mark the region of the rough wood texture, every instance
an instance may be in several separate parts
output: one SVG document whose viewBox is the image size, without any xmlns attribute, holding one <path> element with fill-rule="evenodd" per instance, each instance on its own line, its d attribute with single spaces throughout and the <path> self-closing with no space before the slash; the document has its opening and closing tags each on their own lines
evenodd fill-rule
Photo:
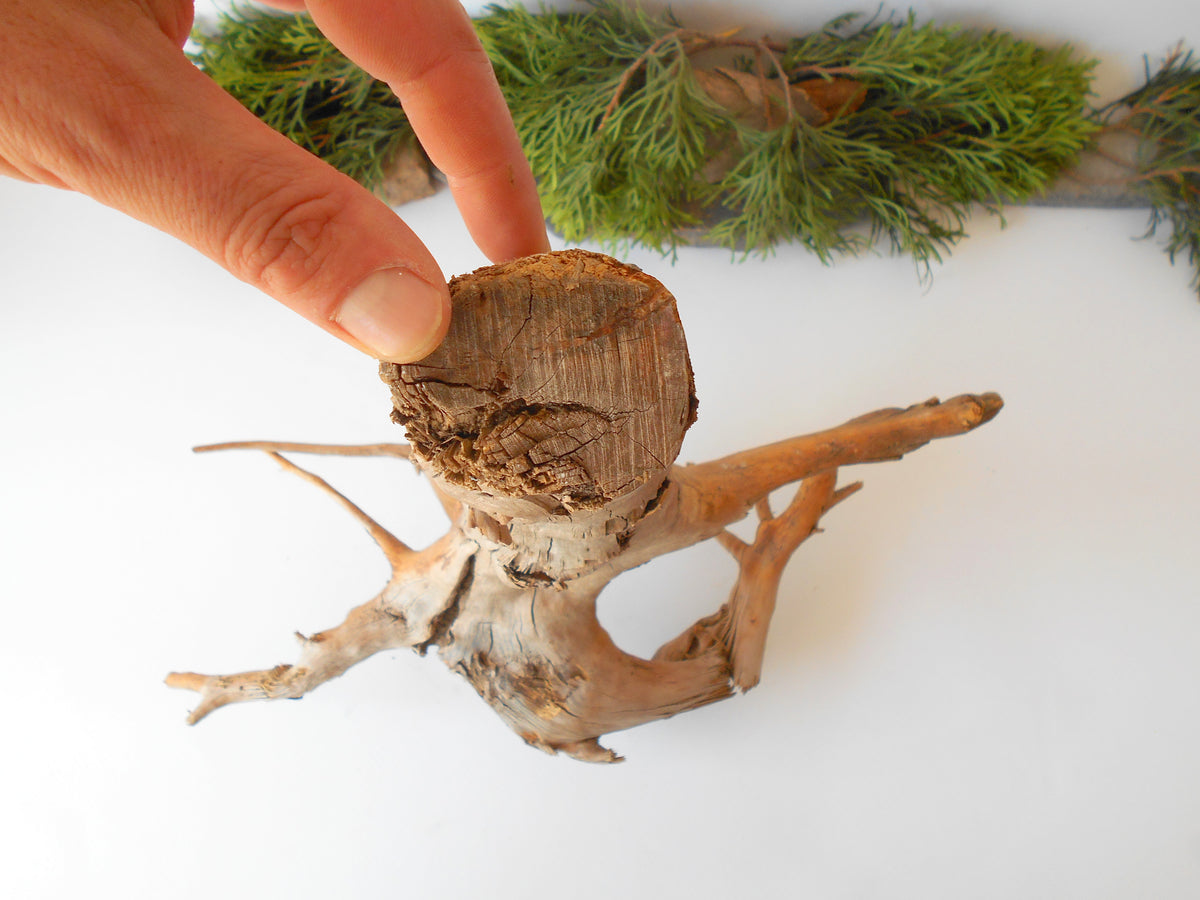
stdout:
<svg viewBox="0 0 1200 900">
<path fill-rule="evenodd" d="M 660 475 L 677 454 L 685 431 L 695 418 L 694 386 L 682 330 L 672 296 L 653 278 L 599 254 L 571 251 L 489 268 L 450 281 L 455 313 L 444 345 L 417 365 L 383 365 L 382 377 L 391 386 L 395 421 L 405 426 L 417 459 L 449 490 L 473 500 L 480 491 L 556 514 L 598 509 Z"/>
<path fill-rule="evenodd" d="M 226 703 L 302 695 L 379 650 L 408 646 L 423 654 L 432 646 L 526 742 L 538 748 L 601 763 L 620 759 L 598 742 L 601 736 L 728 697 L 757 684 L 780 576 L 791 555 L 830 509 L 860 486 L 835 487 L 840 466 L 896 459 L 936 438 L 962 434 L 993 418 L 1003 404 L 994 393 L 871 413 L 831 429 L 688 467 L 672 464 L 696 409 L 690 365 L 673 298 L 659 283 L 635 268 L 594 253 L 567 251 L 490 267 L 451 281 L 455 320 L 444 346 L 417 365 L 383 365 L 381 375 L 391 387 L 396 420 L 406 425 L 411 444 L 347 447 L 251 442 L 197 449 L 244 447 L 265 450 L 288 468 L 334 495 L 368 530 L 392 564 L 392 579 L 377 597 L 354 610 L 343 624 L 307 638 L 298 664 L 228 676 L 173 673 L 167 683 L 201 693 L 191 723 Z M 658 555 L 712 538 L 734 555 L 740 572 L 727 603 L 643 660 L 619 649 L 596 619 L 596 597 L 613 577 Z M 410 456 L 430 478 L 453 522 L 444 538 L 420 552 L 407 547 L 318 477 L 300 469 L 279 453 L 304 452 Z M 795 499 L 777 516 L 768 505 L 769 492 L 798 481 Z M 753 511 L 760 522 L 750 544 L 724 530 Z"/>
<path fill-rule="evenodd" d="M 384 180 L 374 191 L 384 202 L 392 206 L 398 206 L 431 196 L 437 192 L 437 184 L 434 179 L 432 166 L 418 142 L 414 138 L 401 142 L 389 158 L 383 161 Z"/>
</svg>

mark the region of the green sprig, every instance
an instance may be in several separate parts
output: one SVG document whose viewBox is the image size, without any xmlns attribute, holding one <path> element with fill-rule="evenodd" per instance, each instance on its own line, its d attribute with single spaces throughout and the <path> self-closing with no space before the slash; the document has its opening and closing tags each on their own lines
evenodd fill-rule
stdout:
<svg viewBox="0 0 1200 900">
<path fill-rule="evenodd" d="M 631 6 L 605 0 L 572 14 L 494 6 L 474 22 L 508 102 L 552 227 L 572 242 L 588 238 L 613 247 L 637 242 L 667 252 L 696 235 L 744 252 L 765 251 L 782 241 L 799 241 L 824 259 L 884 244 L 928 267 L 964 236 L 967 219 L 977 207 L 999 215 L 1005 205 L 1033 199 L 1102 132 L 1119 127 L 1142 135 L 1156 151 L 1130 176 L 1152 203 L 1151 233 L 1169 221 L 1168 253 L 1200 264 L 1200 76 L 1190 55 L 1176 54 L 1140 89 L 1108 108 L 1091 112 L 1086 103 L 1094 61 L 1079 58 L 1070 47 L 1044 48 L 1001 32 L 921 24 L 912 16 L 884 22 L 843 15 L 816 32 L 779 45 L 727 35 L 704 35 Z M 413 134 L 392 92 L 348 61 L 306 18 L 246 9 L 223 16 L 215 33 L 194 35 L 193 60 L 265 122 L 372 189 L 382 185 L 388 160 Z M 747 122 L 706 93 L 695 74 L 706 52 L 721 48 L 742 53 L 733 65 L 766 83 L 781 73 L 800 88 L 820 81 L 851 83 L 862 93 L 823 119 L 796 115 L 790 98 L 767 127 Z"/>
<path fill-rule="evenodd" d="M 246 8 L 223 14 L 215 33 L 193 32 L 190 59 L 262 121 L 372 190 L 384 183 L 386 163 L 403 143 L 415 140 L 406 116 L 392 91 L 351 62 L 326 39 L 306 15 L 277 15 L 260 9 Z"/>
<path fill-rule="evenodd" d="M 791 42 L 783 62 L 789 72 L 845 73 L 867 87 L 866 100 L 858 110 L 820 127 L 801 126 L 791 145 L 801 159 L 798 182 L 785 195 L 798 209 L 798 235 L 824 257 L 829 249 L 842 249 L 843 225 L 863 218 L 871 224 L 867 246 L 886 236 L 894 249 L 910 253 L 925 266 L 964 235 L 964 223 L 975 204 L 998 213 L 1004 204 L 1026 201 L 1044 188 L 1056 174 L 1075 159 L 1095 130 L 1084 114 L 1092 61 L 1077 61 L 1070 47 L 1049 50 L 998 32 L 979 33 L 959 28 L 917 24 L 912 15 L 900 23 L 874 24 L 847 32 L 855 20 L 844 16 L 819 33 Z M 752 210 L 745 204 L 740 217 L 749 229 Z"/>
<path fill-rule="evenodd" d="M 727 124 L 695 83 L 677 24 L 606 4 L 589 13 L 569 15 L 535 14 L 523 8 L 491 8 L 488 15 L 476 20 L 476 29 L 490 58 L 504 62 L 495 67 L 524 148 L 541 188 L 544 210 L 553 226 L 570 242 L 589 237 L 612 246 L 628 240 L 664 250 L 675 245 L 681 230 L 699 224 L 697 210 L 716 199 L 717 191 L 697 177 L 707 157 L 709 143 Z M 636 84 L 627 84 L 629 74 L 636 74 Z"/>
<path fill-rule="evenodd" d="M 1170 223 L 1171 233 L 1166 243 L 1166 250 L 1172 262 L 1181 254 L 1186 253 L 1194 271 L 1192 286 L 1200 292 L 1200 67 L 1191 54 L 1181 48 L 1169 56 L 1158 70 L 1152 74 L 1147 63 L 1146 81 L 1143 86 L 1098 112 L 1097 117 L 1108 128 L 1132 133 L 1143 140 L 1145 149 L 1135 166 L 1133 180 L 1150 202 L 1152 212 L 1146 236 L 1153 236 L 1162 225 Z"/>
<path fill-rule="evenodd" d="M 612 243 L 623 238 L 667 250 L 683 239 L 683 230 L 700 222 L 697 211 L 719 205 L 730 213 L 708 230 L 708 238 L 731 247 L 762 251 L 783 240 L 800 240 L 827 261 L 833 253 L 874 245 L 881 237 L 926 265 L 957 239 L 973 204 L 992 209 L 1029 198 L 1076 156 L 1096 127 L 1084 115 L 1091 62 L 1073 60 L 1070 49 L 1046 50 L 1006 35 L 918 25 L 912 16 L 900 23 L 871 24 L 851 30 L 852 17 L 842 17 L 817 34 L 792 41 L 778 58 L 781 68 L 791 73 L 848 75 L 867 89 L 863 107 L 817 127 L 797 118 L 768 133 L 740 123 L 706 96 L 695 83 L 685 32 L 674 21 L 650 19 L 637 9 L 603 2 L 590 12 L 565 16 L 494 7 L 476 25 L 491 58 L 505 60 L 497 69 L 553 224 L 569 241 L 589 237 Z M 738 146 L 741 160 L 719 180 L 710 183 L 702 172 L 715 146 Z M 621 91 L 631 67 L 636 67 L 637 85 Z M 615 114 L 597 116 L 619 94 Z M 865 234 L 852 226 L 867 221 Z"/>
</svg>

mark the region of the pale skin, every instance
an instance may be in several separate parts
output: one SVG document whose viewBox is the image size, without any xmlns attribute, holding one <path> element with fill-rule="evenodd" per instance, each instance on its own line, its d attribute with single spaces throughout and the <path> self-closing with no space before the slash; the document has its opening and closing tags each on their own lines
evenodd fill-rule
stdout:
<svg viewBox="0 0 1200 900">
<path fill-rule="evenodd" d="M 394 212 L 365 189 L 269 129 L 192 65 L 181 51 L 194 19 L 192 0 L 0 0 L 0 175 L 80 192 L 179 238 L 332 335 L 376 358 L 403 363 L 422 358 L 440 343 L 448 328 L 450 303 L 443 273 L 425 246 Z M 427 154 L 443 174 L 476 245 L 495 262 L 548 250 L 545 226 L 533 179 L 489 63 L 460 4 L 452 0 L 272 0 L 271 6 L 292 11 L 307 9 L 322 32 L 357 64 L 390 86 L 400 100 Z"/>
</svg>

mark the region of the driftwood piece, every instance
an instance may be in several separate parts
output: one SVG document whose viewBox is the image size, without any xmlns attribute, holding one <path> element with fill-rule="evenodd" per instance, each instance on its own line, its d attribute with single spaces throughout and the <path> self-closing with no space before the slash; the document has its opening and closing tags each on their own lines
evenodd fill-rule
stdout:
<svg viewBox="0 0 1200 900">
<path fill-rule="evenodd" d="M 383 180 L 375 189 L 376 195 L 390 206 L 398 206 L 434 195 L 438 188 L 432 164 L 415 138 L 401 140 L 389 157 L 382 161 Z"/>
<path fill-rule="evenodd" d="M 419 364 L 382 366 L 381 375 L 391 389 L 395 420 L 405 425 L 411 444 L 352 447 L 254 442 L 211 446 L 259 448 L 338 499 L 368 530 L 391 564 L 392 577 L 379 595 L 351 612 L 341 625 L 306 638 L 297 664 L 226 676 L 173 673 L 167 684 L 200 692 L 191 723 L 223 705 L 250 699 L 297 698 L 379 650 L 410 646 L 423 654 L 433 647 L 528 744 L 599 763 L 620 759 L 598 742 L 601 736 L 722 699 L 757 684 L 780 576 L 795 548 L 816 530 L 823 515 L 860 486 L 836 487 L 838 467 L 897 459 L 936 438 L 962 434 L 993 418 L 1003 403 L 992 393 L 875 412 L 826 431 L 798 437 L 698 465 L 674 465 L 684 432 L 697 415 L 691 369 L 674 299 L 656 279 L 607 257 L 577 250 L 530 257 L 453 279 L 454 318 L 446 343 Z M 613 577 L 656 556 L 715 537 L 735 558 L 740 571 L 727 603 L 644 660 L 620 650 L 596 619 L 596 597 Z M 293 465 L 281 452 L 409 456 L 429 477 L 452 521 L 449 533 L 425 550 L 410 549 L 321 479 Z M 776 516 L 767 505 L 770 492 L 799 481 L 794 500 Z M 760 522 L 749 544 L 725 529 L 754 511 Z"/>
</svg>

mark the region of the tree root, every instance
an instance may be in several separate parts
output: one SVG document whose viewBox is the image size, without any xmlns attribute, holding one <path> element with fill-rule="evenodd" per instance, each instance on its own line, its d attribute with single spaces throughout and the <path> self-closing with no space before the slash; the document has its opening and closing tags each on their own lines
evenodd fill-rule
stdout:
<svg viewBox="0 0 1200 900">
<path fill-rule="evenodd" d="M 380 650 L 409 646 L 422 654 L 432 646 L 529 745 L 594 763 L 620 760 L 598 740 L 610 732 L 667 717 L 753 688 L 761 679 L 767 634 L 783 571 L 799 544 L 818 531 L 823 516 L 862 486 L 858 481 L 838 489 L 839 468 L 896 459 L 936 439 L 963 434 L 994 418 L 1003 404 L 996 394 L 969 395 L 870 413 L 831 429 L 782 441 L 697 465 L 670 464 L 695 409 L 685 345 L 669 293 L 646 275 L 596 254 L 566 251 L 493 267 L 454 281 L 455 321 L 444 347 L 418 365 L 382 368 L 414 446 L 387 444 L 346 447 L 254 441 L 196 449 L 258 449 L 330 495 L 364 526 L 388 559 L 393 572 L 385 589 L 336 627 L 304 639 L 298 663 L 222 677 L 173 672 L 166 683 L 201 694 L 190 723 L 234 701 L 299 697 Z M 643 660 L 618 648 L 596 618 L 596 597 L 621 572 L 659 555 L 714 537 L 735 558 L 739 572 L 727 603 Z M 319 477 L 289 462 L 282 452 L 411 458 L 428 474 L 452 518 L 448 534 L 423 551 L 409 548 Z M 726 529 L 753 511 L 759 520 L 753 541 L 742 541 Z M 770 492 L 796 482 L 794 499 L 776 516 L 769 506 Z M 665 372 L 661 381 L 638 380 L 647 367 Z M 597 381 L 598 371 L 629 375 Z M 641 448 L 626 446 L 635 434 Z"/>
</svg>

